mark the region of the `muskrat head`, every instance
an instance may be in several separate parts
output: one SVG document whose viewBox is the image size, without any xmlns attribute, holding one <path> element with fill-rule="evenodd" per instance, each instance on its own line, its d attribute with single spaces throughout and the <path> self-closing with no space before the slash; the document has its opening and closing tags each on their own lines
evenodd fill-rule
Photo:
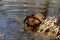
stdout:
<svg viewBox="0 0 60 40">
<path fill-rule="evenodd" d="M 39 24 L 43 21 L 44 17 L 42 14 L 38 13 L 34 14 L 30 15 L 32 16 L 27 16 L 24 21 L 24 23 L 29 24 L 27 25 L 33 26 Z"/>
<path fill-rule="evenodd" d="M 27 16 L 24 21 L 24 24 L 26 24 L 26 28 L 31 27 L 31 31 L 34 31 L 32 32 L 37 31 L 37 27 L 39 27 L 39 26 L 42 22 L 43 18 L 42 14 L 38 13 L 34 14 L 30 15 L 32 16 Z"/>
</svg>

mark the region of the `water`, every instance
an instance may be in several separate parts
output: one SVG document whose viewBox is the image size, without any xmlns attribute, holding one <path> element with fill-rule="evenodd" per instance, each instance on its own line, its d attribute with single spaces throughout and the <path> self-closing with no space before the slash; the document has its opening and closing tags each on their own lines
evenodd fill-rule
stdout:
<svg viewBox="0 0 60 40">
<path fill-rule="evenodd" d="M 51 11 L 53 9 L 55 10 L 55 8 L 56 8 L 56 10 L 59 10 L 59 5 L 57 6 L 57 4 L 56 5 L 54 4 L 53 5 L 55 5 L 55 6 L 51 6 L 52 3 L 51 2 L 53 0 L 49 1 L 49 5 L 47 4 L 48 3 L 48 0 L 2 0 L 2 1 L 0 1 L 0 4 L 1 6 L 0 6 L 0 34 L 1 36 L 0 36 L 0 40 L 51 40 L 49 38 L 45 38 L 40 36 L 33 36 L 33 35 L 32 36 L 23 31 L 23 22 L 26 16 L 36 13 L 36 12 L 41 12 L 44 15 L 46 16 L 47 15 L 47 17 L 50 17 L 51 16 L 51 13 L 52 11 Z M 55 6 L 57 6 L 57 7 L 55 7 Z M 56 13 L 58 13 L 58 11 Z M 49 14 L 50 16 L 48 16 Z M 48 12 L 47 12 L 48 9 Z M 47 14 L 47 13 L 49 13 Z M 58 3 L 59 4 L 59 3 Z M 49 6 L 49 7 L 48 6 Z"/>
</svg>

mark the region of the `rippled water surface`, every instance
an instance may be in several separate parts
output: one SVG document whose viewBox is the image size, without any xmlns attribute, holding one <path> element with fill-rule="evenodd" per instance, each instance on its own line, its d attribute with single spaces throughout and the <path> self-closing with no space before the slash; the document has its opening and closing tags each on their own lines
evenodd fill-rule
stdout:
<svg viewBox="0 0 60 40">
<path fill-rule="evenodd" d="M 41 36 L 32 36 L 34 35 L 31 36 L 27 34 L 27 33 L 23 31 L 23 22 L 26 16 L 33 14 L 37 12 L 40 12 L 47 18 L 54 16 L 59 15 L 59 3 L 60 1 L 58 0 L 50 0 L 52 1 L 48 0 L 50 1 L 46 0 L 1 0 L 0 3 L 0 40 L 55 40 L 53 39 L 45 38 Z M 47 12 L 47 10 L 48 10 L 48 11 Z"/>
</svg>

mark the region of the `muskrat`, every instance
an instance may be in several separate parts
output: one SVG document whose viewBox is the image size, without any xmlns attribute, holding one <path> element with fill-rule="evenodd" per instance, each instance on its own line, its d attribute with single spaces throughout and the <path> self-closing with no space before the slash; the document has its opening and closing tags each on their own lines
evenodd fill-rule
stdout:
<svg viewBox="0 0 60 40">
<path fill-rule="evenodd" d="M 37 13 L 33 14 L 29 16 L 26 17 L 24 21 L 24 30 L 29 33 L 34 34 L 35 34 L 36 31 L 37 33 L 38 28 L 43 21 L 44 20 L 44 16 L 40 13 Z"/>
</svg>

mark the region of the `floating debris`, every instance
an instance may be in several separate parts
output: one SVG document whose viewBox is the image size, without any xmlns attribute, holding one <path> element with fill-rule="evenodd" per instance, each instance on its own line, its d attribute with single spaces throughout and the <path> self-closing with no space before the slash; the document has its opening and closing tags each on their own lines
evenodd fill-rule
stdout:
<svg viewBox="0 0 60 40">
<path fill-rule="evenodd" d="M 37 34 L 50 38 L 59 38 L 60 35 L 59 26 L 54 24 L 58 21 L 56 17 L 53 17 L 49 19 L 50 20 L 45 19 L 44 23 L 40 25 L 39 30 L 38 29 Z"/>
</svg>

